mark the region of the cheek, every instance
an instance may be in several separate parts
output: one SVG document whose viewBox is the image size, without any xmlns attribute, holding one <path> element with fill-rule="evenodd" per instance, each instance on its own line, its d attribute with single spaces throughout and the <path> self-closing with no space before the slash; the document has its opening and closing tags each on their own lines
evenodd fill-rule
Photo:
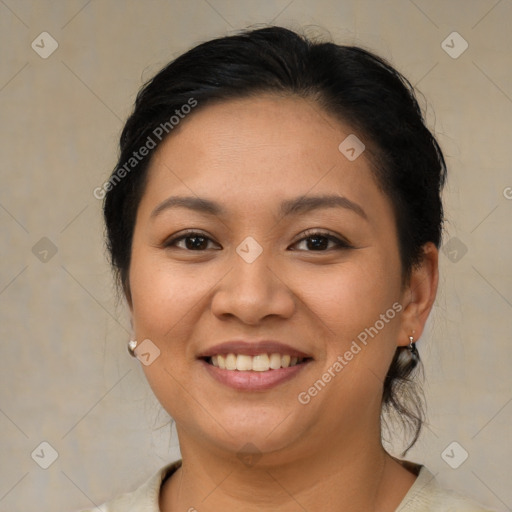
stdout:
<svg viewBox="0 0 512 512">
<path fill-rule="evenodd" d="M 325 350 L 322 368 L 317 377 L 330 379 L 332 374 L 336 375 L 329 384 L 327 392 L 322 395 L 324 400 L 335 408 L 348 411 L 359 408 L 361 401 L 372 404 L 381 397 L 382 385 L 395 351 L 400 322 L 400 271 L 399 266 L 384 265 L 382 260 L 373 257 L 356 262 L 352 262 L 319 272 L 302 273 L 296 289 L 300 289 L 304 303 L 317 319 L 315 323 L 325 334 L 330 342 L 324 344 Z"/>
<path fill-rule="evenodd" d="M 386 264 L 380 256 L 369 251 L 366 255 L 348 260 L 344 263 L 322 268 L 305 267 L 299 272 L 290 272 L 290 277 L 295 283 L 294 287 L 306 306 L 327 325 L 331 328 L 331 334 L 341 335 L 342 338 L 355 335 L 366 327 L 372 325 L 379 319 L 380 315 L 385 313 L 400 296 L 400 273 L 397 265 Z"/>
<path fill-rule="evenodd" d="M 132 295 L 133 307 L 132 315 L 134 327 L 138 336 L 144 336 L 158 341 L 167 334 L 172 335 L 172 330 L 182 328 L 186 323 L 187 314 L 198 300 L 205 292 L 207 283 L 194 277 L 192 269 L 173 269 L 168 261 L 145 248 L 135 249 L 134 247 L 130 271 L 130 283 Z"/>
<path fill-rule="evenodd" d="M 188 360 L 192 357 L 188 340 L 192 338 L 194 326 L 198 321 L 196 313 L 201 306 L 201 299 L 207 292 L 209 284 L 207 279 L 199 279 L 197 273 L 190 269 L 176 269 L 160 255 L 145 247 L 137 247 L 134 243 L 130 272 L 130 283 L 132 295 L 132 317 L 134 333 L 137 340 L 150 339 L 159 349 L 159 356 L 149 365 L 141 365 L 147 380 L 157 398 L 168 413 L 173 417 L 180 418 L 186 415 L 187 400 L 183 400 L 183 383 L 187 382 Z"/>
<path fill-rule="evenodd" d="M 299 273 L 300 279 L 296 286 L 302 295 L 302 300 L 318 319 L 317 324 L 331 342 L 325 344 L 325 359 L 322 365 L 327 372 L 337 360 L 343 367 L 343 379 L 335 379 L 329 399 L 337 403 L 343 396 L 346 401 L 346 389 L 358 389 L 357 397 L 380 396 L 382 382 L 386 374 L 395 351 L 402 305 L 398 302 L 400 298 L 400 267 L 396 260 L 389 262 L 375 251 L 369 251 L 364 255 L 335 267 L 326 267 L 321 271 L 315 270 Z M 338 356 L 343 356 L 340 363 Z"/>
</svg>

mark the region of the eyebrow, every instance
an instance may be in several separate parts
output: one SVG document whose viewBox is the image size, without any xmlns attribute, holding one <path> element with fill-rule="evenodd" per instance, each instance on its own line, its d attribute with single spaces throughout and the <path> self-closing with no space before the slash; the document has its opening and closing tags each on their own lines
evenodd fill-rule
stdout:
<svg viewBox="0 0 512 512">
<path fill-rule="evenodd" d="M 342 208 L 350 210 L 367 220 L 367 215 L 361 206 L 345 197 L 338 195 L 321 195 L 319 196 L 304 196 L 294 199 L 284 201 L 281 205 L 281 215 L 284 217 L 289 215 L 293 215 L 306 213 L 316 209 L 325 208 Z"/>
<path fill-rule="evenodd" d="M 367 215 L 360 205 L 343 196 L 337 195 L 321 195 L 319 196 L 302 196 L 297 198 L 286 200 L 281 203 L 280 209 L 281 217 L 304 214 L 317 209 L 326 208 L 342 208 L 350 210 L 367 220 Z M 218 216 L 225 214 L 224 208 L 217 202 L 203 198 L 188 196 L 171 196 L 158 205 L 152 212 L 150 216 L 151 220 L 156 217 L 164 211 L 174 208 L 186 208 L 201 213 Z"/>
</svg>

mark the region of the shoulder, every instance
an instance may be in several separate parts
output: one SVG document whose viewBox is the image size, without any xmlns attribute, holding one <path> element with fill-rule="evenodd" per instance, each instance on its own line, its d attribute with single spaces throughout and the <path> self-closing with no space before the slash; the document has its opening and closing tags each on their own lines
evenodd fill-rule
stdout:
<svg viewBox="0 0 512 512">
<path fill-rule="evenodd" d="M 135 510 L 142 512 L 160 512 L 159 505 L 159 498 L 162 482 L 181 466 L 181 459 L 164 467 L 139 487 L 133 491 L 120 495 L 112 500 L 91 509 L 83 510 L 79 512 L 125 512 L 129 510 Z"/>
<path fill-rule="evenodd" d="M 456 492 L 444 488 L 440 486 L 434 475 L 424 466 L 420 466 L 418 477 L 395 512 L 491 512 L 490 510 Z"/>
</svg>

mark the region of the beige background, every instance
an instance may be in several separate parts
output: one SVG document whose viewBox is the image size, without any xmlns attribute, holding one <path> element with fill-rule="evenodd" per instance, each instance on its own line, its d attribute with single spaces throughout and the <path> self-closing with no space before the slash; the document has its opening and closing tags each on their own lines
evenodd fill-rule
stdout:
<svg viewBox="0 0 512 512">
<path fill-rule="evenodd" d="M 512 104 L 512 0 L 397 0 L 389 1 L 289 0 L 241 1 L 227 0 L 151 1 L 87 0 L 50 1 L 0 0 L 0 92 L 2 161 L 0 199 L 0 217 L 2 252 L 0 274 L 1 341 L 0 438 L 0 511 L 57 511 L 92 506 L 140 484 L 161 466 L 179 456 L 175 435 L 147 386 L 138 362 L 127 355 L 125 344 L 129 338 L 129 320 L 122 305 L 117 304 L 102 244 L 101 204 L 91 192 L 105 180 L 115 163 L 118 136 L 140 84 L 169 60 L 198 42 L 254 24 L 272 22 L 293 28 L 316 24 L 328 30 L 336 42 L 363 45 L 390 59 L 425 95 L 429 124 L 434 128 L 447 157 L 450 176 L 445 196 L 449 221 L 441 261 L 441 289 L 428 332 L 418 345 L 425 362 L 429 421 L 422 438 L 407 458 L 427 464 L 441 482 L 466 493 L 499 511 L 512 510 L 511 457 L 512 383 L 511 379 L 512 283 L 512 153 L 511 134 Z M 452 441 L 457 441 L 470 455 L 461 466 L 453 470 L 440 455 Z M 30 455 L 45 440 L 59 453 L 56 461 L 44 471 Z M 45 30 L 58 42 L 58 50 L 43 60 L 30 45 Z M 440 45 L 455 30 L 470 44 L 467 50 L 455 60 Z M 49 461 L 50 451 L 43 447 L 44 456 L 34 459 Z M 454 41 L 454 51 L 461 48 L 461 40 Z"/>
</svg>

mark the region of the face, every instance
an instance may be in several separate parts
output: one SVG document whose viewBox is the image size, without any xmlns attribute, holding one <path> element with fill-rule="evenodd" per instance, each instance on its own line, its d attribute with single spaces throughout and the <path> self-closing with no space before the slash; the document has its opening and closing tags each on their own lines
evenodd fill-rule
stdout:
<svg viewBox="0 0 512 512">
<path fill-rule="evenodd" d="M 186 440 L 219 452 L 236 452 L 249 442 L 264 454 L 278 451 L 290 454 L 318 449 L 325 439 L 354 439 L 378 433 L 383 380 L 396 349 L 405 298 L 401 278 L 401 269 L 395 221 L 389 199 L 377 186 L 364 152 L 352 162 L 337 148 L 352 130 L 305 99 L 266 97 L 230 101 L 196 111 L 159 147 L 151 162 L 147 186 L 138 209 L 134 232 L 129 279 L 132 299 L 131 308 L 135 340 L 150 339 L 161 354 L 143 369 L 157 398 L 176 422 L 181 444 Z"/>
</svg>

